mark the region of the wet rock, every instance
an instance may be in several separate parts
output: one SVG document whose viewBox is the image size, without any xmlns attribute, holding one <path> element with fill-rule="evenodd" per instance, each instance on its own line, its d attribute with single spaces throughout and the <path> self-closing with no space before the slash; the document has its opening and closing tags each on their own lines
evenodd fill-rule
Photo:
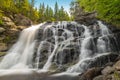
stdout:
<svg viewBox="0 0 120 80">
<path fill-rule="evenodd" d="M 53 32 L 51 28 L 47 28 L 44 33 L 45 35 L 44 34 L 44 39 L 49 38 L 51 38 L 53 36 Z"/>
<path fill-rule="evenodd" d="M 45 40 L 51 43 L 54 44 L 55 44 L 55 38 L 53 37 L 49 38 Z"/>
<path fill-rule="evenodd" d="M 110 54 L 102 56 L 96 58 L 92 61 L 89 62 L 89 67 L 91 68 L 97 66 L 95 67 L 100 66 L 103 67 L 101 66 L 105 67 L 105 63 L 106 64 L 110 62 L 114 62 L 116 58 L 117 58 L 119 54 L 108 53 Z"/>
<path fill-rule="evenodd" d="M 81 76 L 80 80 L 93 80 L 94 77 L 100 75 L 101 73 L 101 69 L 103 68 L 96 67 L 94 68 L 89 69 Z"/>
<path fill-rule="evenodd" d="M 75 25 L 71 24 L 67 24 L 67 29 L 71 31 L 75 31 L 76 29 Z"/>
<path fill-rule="evenodd" d="M 63 29 L 58 29 L 55 34 L 58 36 L 62 36 L 62 35 L 64 31 Z"/>
<path fill-rule="evenodd" d="M 44 33 L 43 35 L 43 29 L 39 29 L 37 37 L 38 40 L 41 41 L 44 39 L 44 35 L 43 37 Z"/>
<path fill-rule="evenodd" d="M 66 48 L 62 50 L 57 53 L 57 57 L 56 60 L 57 58 L 57 63 L 60 64 L 64 64 L 71 63 L 77 60 L 79 56 L 80 51 L 78 50 L 79 46 L 73 45 L 70 46 L 72 47 L 71 49 L 69 45 L 69 48 Z"/>
</svg>

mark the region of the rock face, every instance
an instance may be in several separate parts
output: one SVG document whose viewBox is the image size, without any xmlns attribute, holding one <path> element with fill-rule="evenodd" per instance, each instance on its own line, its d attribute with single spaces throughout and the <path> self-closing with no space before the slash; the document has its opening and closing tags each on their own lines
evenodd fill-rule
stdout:
<svg viewBox="0 0 120 80">
<path fill-rule="evenodd" d="M 32 21 L 28 18 L 20 14 L 16 14 L 13 16 L 13 20 L 17 26 L 31 26 L 32 25 Z"/>
<path fill-rule="evenodd" d="M 113 67 L 114 68 L 119 71 L 120 71 L 120 61 L 117 61 Z"/>
<path fill-rule="evenodd" d="M 3 52 L 8 50 L 16 41 L 18 37 L 21 30 L 27 27 L 23 26 L 16 26 L 16 25 L 13 20 L 12 21 L 9 17 L 3 16 L 1 19 L 3 23 L 3 24 L 0 25 L 0 52 Z"/>
<path fill-rule="evenodd" d="M 101 73 L 102 68 L 97 67 L 95 68 L 88 69 L 85 73 L 84 72 L 80 79 L 83 80 L 89 80 L 87 79 L 92 80 L 93 80 L 94 77 L 100 75 Z"/>
<path fill-rule="evenodd" d="M 81 14 L 76 15 L 79 16 L 75 18 L 75 22 L 76 21 L 82 24 L 89 25 L 94 25 L 92 24 L 96 23 L 97 18 L 96 20 L 97 13 L 96 12 L 86 13 L 85 12 Z"/>
<path fill-rule="evenodd" d="M 4 28 L 0 27 L 0 34 L 4 32 L 6 30 Z"/>
<path fill-rule="evenodd" d="M 41 49 L 40 47 L 40 55 L 39 68 L 45 67 L 44 66 L 44 65 L 49 57 L 48 54 L 53 54 L 50 52 L 53 52 L 55 48 L 56 47 L 56 42 L 61 44 L 58 44 L 57 47 L 58 46 L 55 51 L 55 54 L 51 62 L 52 63 L 50 68 L 48 69 L 55 70 L 56 68 L 56 72 L 60 72 L 65 71 L 69 68 L 69 66 L 76 64 L 80 56 L 79 57 L 79 53 L 81 53 L 81 47 L 83 46 L 81 42 L 82 42 L 82 38 L 86 37 L 84 36 L 82 36 L 85 31 L 85 29 L 81 26 L 76 25 L 73 23 L 69 23 L 65 24 L 68 26 L 60 25 L 54 25 L 51 27 L 49 27 L 50 23 L 46 23 L 46 24 L 40 27 L 37 37 L 38 41 L 38 44 L 42 45 Z M 82 65 L 78 65 L 81 66 L 83 69 L 84 73 L 82 73 L 79 79 L 82 80 L 108 80 L 106 79 L 114 80 L 115 71 L 118 70 L 119 70 L 118 63 L 116 65 L 117 69 L 112 66 L 116 63 L 115 62 L 119 55 L 119 53 L 118 53 L 120 49 L 119 36 L 120 38 L 119 30 L 108 27 L 111 30 L 109 34 L 106 32 L 105 31 L 106 36 L 101 36 L 105 33 L 101 34 L 100 26 L 95 23 L 96 24 L 91 26 L 88 26 L 88 29 L 90 29 L 90 35 L 94 36 L 93 37 L 92 39 L 91 37 L 87 46 L 84 47 L 88 49 L 93 52 L 88 56 L 93 56 L 93 54 L 98 55 L 95 53 L 106 53 L 105 55 L 101 56 L 100 55 L 95 57 L 92 59 L 85 60 L 85 63 L 83 63 L 89 65 L 86 67 Z M 98 45 L 99 39 L 104 41 L 106 43 L 101 43 L 99 44 L 104 44 L 107 46 L 105 47 L 102 45 Z M 101 47 L 103 47 L 107 50 L 105 52 L 104 50 L 102 51 L 101 49 L 104 49 Z M 69 42 L 69 38 L 70 39 L 70 43 L 67 42 L 67 39 Z M 74 38 L 70 38 L 71 36 L 75 37 Z M 99 49 L 99 48 L 96 47 L 100 47 L 100 48 L 100 52 Z M 66 41 L 65 44 L 64 43 L 64 41 Z M 63 22 L 59 23 L 62 24 L 62 23 Z M 95 26 L 97 27 L 95 28 L 94 26 Z M 66 45 L 67 43 L 67 46 L 64 46 Z M 57 40 L 56 38 L 57 36 Z M 36 56 L 35 54 L 34 56 Z M 106 76 L 107 74 L 107 78 Z"/>
</svg>

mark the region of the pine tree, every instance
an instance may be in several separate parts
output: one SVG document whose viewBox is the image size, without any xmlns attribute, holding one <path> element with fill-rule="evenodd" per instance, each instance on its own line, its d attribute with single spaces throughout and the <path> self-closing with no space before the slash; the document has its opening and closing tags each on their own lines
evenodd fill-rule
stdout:
<svg viewBox="0 0 120 80">
<path fill-rule="evenodd" d="M 59 9 L 57 1 L 55 4 L 54 12 L 55 10 L 54 17 L 57 22 L 59 18 L 58 14 L 59 10 Z"/>
<path fill-rule="evenodd" d="M 39 11 L 39 19 L 40 17 L 39 21 L 41 22 L 45 21 L 45 9 L 44 2 L 42 5 L 40 2 Z"/>
</svg>

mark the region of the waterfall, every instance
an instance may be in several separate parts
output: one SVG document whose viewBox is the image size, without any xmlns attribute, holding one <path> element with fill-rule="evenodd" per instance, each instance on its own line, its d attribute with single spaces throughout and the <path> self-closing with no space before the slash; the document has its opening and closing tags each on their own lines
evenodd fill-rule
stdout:
<svg viewBox="0 0 120 80">
<path fill-rule="evenodd" d="M 33 26 L 29 28 L 25 29 L 21 32 L 20 37 L 18 40 L 8 52 L 8 53 L 3 59 L 0 64 L 0 69 L 12 69 L 10 68 L 15 69 L 20 69 L 29 68 L 31 67 L 32 59 L 34 51 L 35 43 L 36 43 L 35 38 L 38 30 L 40 26 L 44 25 L 42 24 L 38 24 L 40 25 Z"/>
<path fill-rule="evenodd" d="M 116 41 L 116 37 L 109 37 L 111 34 L 112 33 L 107 26 L 102 23 L 101 21 L 96 21 L 98 22 L 93 25 L 87 26 L 80 24 L 76 22 L 68 22 L 64 21 L 62 22 L 42 23 L 43 24 L 36 25 L 23 30 L 21 33 L 20 37 L 18 40 L 8 52 L 8 53 L 3 59 L 0 63 L 0 69 L 27 69 L 46 70 L 44 71 L 53 70 L 57 70 L 62 72 L 73 73 L 81 73 L 88 69 L 90 67 L 95 65 L 94 63 L 99 59 L 104 56 L 110 55 L 112 54 L 108 53 L 112 51 L 111 46 L 112 40 L 115 41 Z M 115 47 L 117 42 L 114 42 L 114 44 L 112 44 L 112 48 Z M 102 64 L 101 62 L 100 65 Z"/>
<path fill-rule="evenodd" d="M 79 56 L 79 60 L 78 63 L 67 69 L 67 72 L 82 72 L 88 68 L 88 63 L 85 61 L 92 59 L 91 55 L 92 57 L 94 54 L 90 48 L 92 46 L 90 46 L 92 42 L 91 41 L 93 40 L 90 40 L 94 37 L 92 36 L 91 35 L 90 30 L 88 29 L 89 28 L 83 25 L 84 29 L 85 29 L 84 34 L 83 33 L 84 39 L 82 40 L 81 47 L 81 52 Z M 103 24 L 102 23 L 101 21 L 98 21 L 98 25 L 99 25 L 101 31 L 101 37 L 100 36 L 97 41 L 97 47 L 98 53 L 103 53 L 107 52 L 107 49 L 106 46 L 107 48 L 106 43 L 102 38 L 100 38 L 103 36 L 111 34 L 109 33 L 109 29 L 107 28 L 108 27 Z M 97 56 L 95 55 L 93 58 L 94 58 Z M 94 45 L 93 47 L 95 48 Z"/>
</svg>

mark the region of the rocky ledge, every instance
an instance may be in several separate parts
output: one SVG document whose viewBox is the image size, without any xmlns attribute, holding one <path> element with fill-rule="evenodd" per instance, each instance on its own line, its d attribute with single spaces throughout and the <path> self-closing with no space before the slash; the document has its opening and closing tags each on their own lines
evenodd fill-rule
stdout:
<svg viewBox="0 0 120 80">
<path fill-rule="evenodd" d="M 25 17 L 19 14 L 16 14 L 16 15 L 9 17 L 4 16 L 0 18 L 1 21 L 0 26 L 0 56 L 1 56 L 5 55 L 7 50 L 15 43 L 20 33 L 20 31 L 29 26 L 32 24 L 32 21 Z M 19 25 L 18 23 L 19 21 Z"/>
</svg>

